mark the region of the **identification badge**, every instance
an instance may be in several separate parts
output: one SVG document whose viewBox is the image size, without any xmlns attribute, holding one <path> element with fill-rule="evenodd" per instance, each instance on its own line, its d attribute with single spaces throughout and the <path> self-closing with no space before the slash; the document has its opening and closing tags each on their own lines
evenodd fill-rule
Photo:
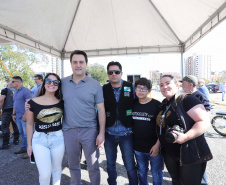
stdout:
<svg viewBox="0 0 226 185">
<path fill-rule="evenodd" d="M 126 110 L 126 115 L 128 116 L 132 115 L 132 109 L 128 110 Z"/>
<path fill-rule="evenodd" d="M 124 92 L 124 95 L 125 97 L 129 97 L 130 96 L 130 92 Z"/>
<path fill-rule="evenodd" d="M 124 90 L 126 92 L 131 92 L 131 88 L 130 87 L 126 87 L 125 85 Z"/>
</svg>

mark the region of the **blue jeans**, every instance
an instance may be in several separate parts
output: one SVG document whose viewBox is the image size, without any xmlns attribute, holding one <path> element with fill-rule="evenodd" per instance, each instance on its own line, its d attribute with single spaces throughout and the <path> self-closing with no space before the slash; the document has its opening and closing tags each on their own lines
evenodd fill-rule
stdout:
<svg viewBox="0 0 226 185">
<path fill-rule="evenodd" d="M 121 136 L 111 135 L 106 132 L 105 137 L 105 145 L 104 143 L 107 162 L 108 182 L 109 185 L 115 185 L 117 184 L 116 180 L 117 176 L 116 166 L 117 150 L 117 146 L 119 145 L 122 155 L 123 162 L 127 171 L 128 178 L 129 182 L 130 185 L 136 185 L 138 184 L 138 180 L 137 171 L 135 164 L 133 146 L 133 138 L 132 134 L 128 134 L 124 136 Z"/>
<path fill-rule="evenodd" d="M 147 174 L 148 176 L 148 170 L 149 160 L 150 162 L 151 167 L 151 171 L 153 178 L 153 185 L 162 185 L 163 181 L 163 156 L 160 154 L 154 157 L 152 157 L 151 158 L 150 153 L 144 153 L 136 151 L 135 150 L 135 155 L 138 167 L 138 171 L 139 183 L 141 185 L 148 185 Z"/>
<path fill-rule="evenodd" d="M 22 142 L 21 148 L 22 148 L 26 150 L 27 150 L 27 139 L 26 126 L 26 122 L 22 121 L 22 119 L 16 119 L 16 123 L 20 134 L 22 138 L 23 144 Z"/>
<path fill-rule="evenodd" d="M 55 185 L 60 185 L 61 180 L 62 164 L 65 148 L 63 135 L 62 130 L 58 130 L 60 131 L 51 132 L 47 134 L 46 134 L 42 132 L 34 132 L 32 140 L 32 148 L 39 173 L 39 179 L 40 185 L 49 185 L 50 183 L 51 175 L 52 173 L 52 184 Z"/>
</svg>

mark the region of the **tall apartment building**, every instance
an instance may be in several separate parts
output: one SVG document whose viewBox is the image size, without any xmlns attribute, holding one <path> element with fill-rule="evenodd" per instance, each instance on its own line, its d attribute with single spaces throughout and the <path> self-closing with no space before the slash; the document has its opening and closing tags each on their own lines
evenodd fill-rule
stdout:
<svg viewBox="0 0 226 185">
<path fill-rule="evenodd" d="M 61 69 L 60 60 L 59 62 L 58 58 L 53 58 L 52 56 L 51 61 L 51 65 L 52 63 L 51 67 L 51 71 L 54 73 L 59 74 L 57 75 L 61 76 Z"/>
<path fill-rule="evenodd" d="M 197 77 L 198 78 L 203 78 L 208 80 L 211 81 L 211 56 L 207 55 L 200 55 L 192 54 L 194 55 L 189 57 L 184 61 L 185 63 L 185 75 L 193 75 Z"/>
</svg>

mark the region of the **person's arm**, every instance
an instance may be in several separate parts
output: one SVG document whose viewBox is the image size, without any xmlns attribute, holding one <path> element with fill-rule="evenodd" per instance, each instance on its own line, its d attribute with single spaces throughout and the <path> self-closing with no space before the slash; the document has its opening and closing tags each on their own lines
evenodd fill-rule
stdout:
<svg viewBox="0 0 226 185">
<path fill-rule="evenodd" d="M 4 103 L 4 101 L 6 97 L 6 95 L 1 95 L 0 98 L 0 109 L 1 109 Z"/>
<path fill-rule="evenodd" d="M 195 122 L 195 123 L 192 128 L 185 133 L 185 134 L 175 131 L 172 131 L 178 135 L 177 141 L 176 139 L 175 143 L 181 144 L 185 142 L 195 138 L 201 135 L 207 130 L 210 125 L 210 123 L 209 116 L 207 112 L 202 104 L 197 104 L 199 105 L 196 105 L 189 110 L 188 109 L 187 113 Z"/>
<path fill-rule="evenodd" d="M 26 129 L 27 135 L 27 153 L 30 158 L 32 151 L 32 139 L 34 128 L 34 113 L 29 110 L 25 111 L 28 113 L 26 113 L 27 119 Z"/>
<path fill-rule="evenodd" d="M 13 107 L 13 111 L 12 118 L 15 123 L 16 123 L 16 115 L 14 105 Z"/>
<path fill-rule="evenodd" d="M 26 106 L 26 102 L 32 98 L 32 94 L 30 90 L 28 88 L 27 91 L 25 93 L 25 112 L 22 118 L 22 122 L 23 120 L 25 122 L 27 118 L 26 111 L 27 113 Z"/>
<path fill-rule="evenodd" d="M 98 115 L 99 125 L 99 133 L 96 140 L 96 146 L 97 144 L 99 149 L 103 144 L 105 140 L 105 129 L 106 117 L 105 112 L 104 103 L 99 103 L 101 104 L 97 104 Z"/>
<path fill-rule="evenodd" d="M 158 155 L 159 153 L 160 143 L 159 139 L 158 139 L 154 146 L 150 149 L 150 156 L 154 157 Z"/>
</svg>

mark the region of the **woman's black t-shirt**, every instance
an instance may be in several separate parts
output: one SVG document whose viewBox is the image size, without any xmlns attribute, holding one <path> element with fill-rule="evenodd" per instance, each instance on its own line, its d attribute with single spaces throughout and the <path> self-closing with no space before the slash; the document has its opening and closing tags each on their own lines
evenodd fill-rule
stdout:
<svg viewBox="0 0 226 185">
<path fill-rule="evenodd" d="M 180 123 L 179 119 L 177 115 L 174 111 L 171 106 L 169 108 L 167 112 L 166 110 L 165 118 L 163 122 L 162 130 L 162 134 L 160 136 L 160 127 L 162 116 L 165 111 L 167 106 L 168 106 L 175 101 L 175 96 L 168 101 L 164 100 L 162 111 L 159 112 L 156 122 L 157 122 L 157 126 L 158 134 L 162 149 L 162 152 L 165 153 L 173 155 L 177 157 L 181 156 L 180 155 L 180 147 L 181 145 L 177 143 L 170 143 L 166 141 L 165 137 L 166 131 L 169 127 L 173 127 L 174 125 L 178 125 L 182 127 L 182 125 L 180 125 Z M 199 99 L 195 97 L 190 95 L 186 95 L 183 100 L 183 107 L 186 112 L 188 111 L 195 106 L 199 104 L 202 104 L 200 100 Z"/>
<path fill-rule="evenodd" d="M 27 103 L 30 104 L 30 111 L 34 113 L 35 130 L 38 132 L 46 132 L 57 131 L 61 129 L 62 129 L 62 123 L 61 119 L 63 115 L 64 104 L 62 100 L 59 103 L 51 105 L 41 105 L 35 102 L 32 99 Z"/>
<path fill-rule="evenodd" d="M 140 104 L 138 100 L 134 103 L 133 108 L 133 116 L 132 114 L 133 122 L 133 126 L 134 146 L 134 150 L 145 153 L 149 153 L 151 148 L 155 145 L 156 142 L 158 138 L 157 139 L 156 124 L 156 118 L 160 109 L 160 102 L 154 99 L 151 100 L 151 101 L 145 104 Z"/>
</svg>

